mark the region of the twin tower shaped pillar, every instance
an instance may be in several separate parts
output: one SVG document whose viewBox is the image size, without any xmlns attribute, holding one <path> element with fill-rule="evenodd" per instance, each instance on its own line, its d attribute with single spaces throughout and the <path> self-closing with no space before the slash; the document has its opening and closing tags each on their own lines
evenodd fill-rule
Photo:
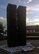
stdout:
<svg viewBox="0 0 39 54">
<path fill-rule="evenodd" d="M 26 45 L 26 7 L 23 6 L 19 6 L 17 9 L 17 6 L 12 4 L 8 4 L 7 9 L 7 43 L 9 47 L 22 46 Z"/>
</svg>

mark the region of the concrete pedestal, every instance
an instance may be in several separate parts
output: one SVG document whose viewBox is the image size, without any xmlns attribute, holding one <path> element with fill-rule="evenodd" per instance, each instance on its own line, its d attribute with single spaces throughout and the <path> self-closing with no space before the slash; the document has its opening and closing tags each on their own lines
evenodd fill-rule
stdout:
<svg viewBox="0 0 39 54">
<path fill-rule="evenodd" d="M 26 51 L 30 51 L 34 49 L 35 48 L 31 43 L 27 43 L 25 46 L 21 46 L 15 47 L 9 47 L 6 45 L 0 45 L 0 53 L 3 54 L 11 54 L 15 52 L 19 52 Z"/>
</svg>

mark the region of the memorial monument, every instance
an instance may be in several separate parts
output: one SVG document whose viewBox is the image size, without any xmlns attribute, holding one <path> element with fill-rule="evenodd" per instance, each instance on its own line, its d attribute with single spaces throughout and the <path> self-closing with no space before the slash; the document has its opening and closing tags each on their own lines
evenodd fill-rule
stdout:
<svg viewBox="0 0 39 54">
<path fill-rule="evenodd" d="M 17 9 L 17 6 L 12 4 L 8 4 L 7 9 L 7 43 L 9 47 L 21 46 L 26 45 L 26 7 L 22 6 L 19 6 Z M 18 30 L 17 28 L 18 26 Z M 17 19 L 17 20 L 16 21 L 16 19 Z"/>
</svg>

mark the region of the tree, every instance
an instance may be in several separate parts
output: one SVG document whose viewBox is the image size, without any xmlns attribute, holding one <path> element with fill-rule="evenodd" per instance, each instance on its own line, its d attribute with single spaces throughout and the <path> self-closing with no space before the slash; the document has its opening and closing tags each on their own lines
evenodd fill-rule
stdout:
<svg viewBox="0 0 39 54">
<path fill-rule="evenodd" d="M 0 21 L 0 34 L 3 33 L 3 25 Z"/>
</svg>

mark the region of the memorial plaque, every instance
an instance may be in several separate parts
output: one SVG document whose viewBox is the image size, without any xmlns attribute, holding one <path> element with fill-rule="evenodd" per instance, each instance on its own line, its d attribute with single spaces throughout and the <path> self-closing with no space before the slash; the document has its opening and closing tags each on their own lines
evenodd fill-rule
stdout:
<svg viewBox="0 0 39 54">
<path fill-rule="evenodd" d="M 18 45 L 18 39 L 17 35 L 16 31 L 17 33 L 16 24 L 16 5 L 8 4 L 7 9 L 7 42 L 9 47 L 13 47 Z"/>
<path fill-rule="evenodd" d="M 18 41 L 20 46 L 26 45 L 26 7 L 22 6 L 19 6 L 18 9 L 17 13 L 18 11 Z"/>
</svg>

